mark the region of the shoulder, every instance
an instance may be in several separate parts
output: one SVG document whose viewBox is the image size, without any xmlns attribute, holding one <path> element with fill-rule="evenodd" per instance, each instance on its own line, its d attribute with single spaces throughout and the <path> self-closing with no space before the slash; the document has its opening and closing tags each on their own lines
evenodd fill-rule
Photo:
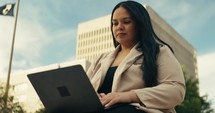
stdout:
<svg viewBox="0 0 215 113">
<path fill-rule="evenodd" d="M 160 51 L 158 55 L 158 60 L 157 58 L 158 62 L 158 63 L 162 63 L 173 62 L 177 63 L 178 62 L 174 54 L 168 46 L 164 45 L 163 45 L 161 46 L 160 47 Z"/>
<path fill-rule="evenodd" d="M 101 63 L 104 59 L 108 57 L 111 53 L 103 53 L 97 56 L 96 57 L 91 63 L 91 66 L 96 66 L 96 65 Z"/>
<path fill-rule="evenodd" d="M 160 47 L 160 51 L 158 55 L 158 57 L 163 57 L 161 56 L 168 57 L 175 57 L 173 52 L 171 50 L 167 45 L 161 45 Z"/>
<path fill-rule="evenodd" d="M 161 45 L 159 46 L 160 48 L 160 53 L 158 54 L 168 53 L 173 54 L 173 53 L 170 48 L 166 45 Z"/>
<path fill-rule="evenodd" d="M 100 61 L 104 59 L 111 54 L 109 53 L 103 53 L 99 55 L 95 58 L 94 62 L 96 62 Z"/>
<path fill-rule="evenodd" d="M 92 80 L 92 78 L 94 75 L 95 71 L 96 71 L 101 67 L 101 63 L 103 60 L 104 59 L 108 56 L 108 53 L 103 53 L 99 55 L 92 61 L 90 66 L 88 70 L 87 69 L 87 74 L 90 80 L 91 78 Z"/>
</svg>

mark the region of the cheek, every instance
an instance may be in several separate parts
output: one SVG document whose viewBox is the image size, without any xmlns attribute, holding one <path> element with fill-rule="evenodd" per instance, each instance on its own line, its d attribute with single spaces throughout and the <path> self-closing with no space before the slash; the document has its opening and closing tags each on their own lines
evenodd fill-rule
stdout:
<svg viewBox="0 0 215 113">
<path fill-rule="evenodd" d="M 129 30 L 126 32 L 129 32 L 129 34 L 132 38 L 136 36 L 136 31 L 135 27 L 130 27 L 126 30 Z"/>
<path fill-rule="evenodd" d="M 116 31 L 115 27 L 112 27 L 112 31 L 115 38 L 116 35 Z"/>
</svg>

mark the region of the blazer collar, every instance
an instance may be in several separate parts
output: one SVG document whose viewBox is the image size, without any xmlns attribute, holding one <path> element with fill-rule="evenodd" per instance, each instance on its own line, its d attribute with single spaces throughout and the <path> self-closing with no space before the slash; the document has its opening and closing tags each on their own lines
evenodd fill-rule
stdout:
<svg viewBox="0 0 215 113">
<path fill-rule="evenodd" d="M 102 82 L 103 83 L 105 76 L 107 72 L 114 60 L 120 49 L 120 46 L 117 46 L 116 49 L 109 54 L 108 54 L 106 58 L 104 58 L 101 62 L 101 75 L 102 73 L 101 77 L 100 86 Z"/>
<path fill-rule="evenodd" d="M 119 81 L 120 82 L 122 75 L 123 77 L 123 72 L 125 72 L 133 63 L 134 65 L 134 63 L 138 58 L 142 57 L 142 52 L 141 52 L 137 50 L 137 46 L 140 44 L 138 42 L 131 50 L 128 55 L 124 58 L 118 67 L 115 73 L 112 87 L 112 91 L 116 91 Z"/>
</svg>

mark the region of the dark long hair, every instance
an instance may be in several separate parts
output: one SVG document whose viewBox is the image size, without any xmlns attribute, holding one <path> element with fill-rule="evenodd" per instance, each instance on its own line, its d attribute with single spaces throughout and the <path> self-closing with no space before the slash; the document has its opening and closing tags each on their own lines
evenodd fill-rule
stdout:
<svg viewBox="0 0 215 113">
<path fill-rule="evenodd" d="M 151 20 L 149 15 L 146 9 L 141 4 L 134 1 L 124 1 L 119 3 L 114 7 L 114 8 L 111 15 L 111 21 L 112 21 L 113 17 L 113 14 L 117 8 L 122 7 L 126 9 L 130 14 L 136 23 L 138 32 L 137 30 L 137 37 L 139 41 L 139 44 L 137 48 L 140 52 L 141 51 L 144 57 L 143 62 L 141 67 L 143 71 L 143 78 L 145 81 L 145 85 L 146 87 L 150 87 L 154 86 L 158 84 L 157 78 L 158 78 L 157 56 L 158 55 L 160 51 L 160 47 L 159 46 L 164 44 L 170 47 L 171 51 L 172 50 L 171 47 L 159 38 L 158 37 L 155 33 L 152 27 Z M 119 45 L 119 44 L 115 39 L 113 33 L 113 28 L 112 30 L 113 25 L 112 22 L 111 23 L 111 30 L 115 47 Z"/>
</svg>

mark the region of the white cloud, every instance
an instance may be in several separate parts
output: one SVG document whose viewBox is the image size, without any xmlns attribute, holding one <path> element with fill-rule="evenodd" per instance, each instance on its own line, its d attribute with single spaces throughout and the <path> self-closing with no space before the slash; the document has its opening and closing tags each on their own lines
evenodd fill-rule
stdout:
<svg viewBox="0 0 215 113">
<path fill-rule="evenodd" d="M 189 11 L 190 12 L 185 15 L 180 17 L 179 16 L 178 23 L 176 25 L 176 29 L 180 30 L 178 31 L 184 31 L 182 32 L 189 31 L 189 33 L 193 31 L 198 32 L 198 31 L 202 32 L 203 28 L 202 30 L 203 25 L 204 27 L 207 23 L 208 25 L 209 20 L 213 18 L 215 14 L 214 9 L 213 11 L 215 3 L 215 2 L 213 2 L 211 3 L 206 6 L 207 7 L 206 9 L 203 5 L 203 7 L 199 4 L 198 6 L 194 6 L 190 5 L 191 7 Z M 195 34 L 196 33 L 192 34 L 195 35 Z"/>
<path fill-rule="evenodd" d="M 214 65 L 215 67 L 215 62 L 214 60 L 215 56 L 215 52 L 211 52 L 213 53 L 206 54 L 198 57 L 198 65 L 199 75 L 200 91 L 200 95 L 203 95 L 208 94 L 209 98 L 209 100 L 212 100 L 213 104 L 213 108 L 215 108 L 215 87 L 214 89 L 215 84 L 214 79 L 215 81 L 215 75 L 214 77 L 215 72 Z"/>
<path fill-rule="evenodd" d="M 5 65 L 7 65 L 7 61 L 8 57 L 9 52 L 5 52 L 5 51 L 9 51 L 10 47 L 11 46 L 7 46 L 9 43 L 12 36 L 10 33 L 6 33 L 9 31 L 13 32 L 12 31 L 12 24 L 9 24 L 13 22 L 12 20 L 13 20 L 12 18 L 8 17 L 4 18 L 7 20 L 5 21 L 3 21 L 2 15 L 0 18 L 0 35 L 1 33 L 0 38 L 0 63 L 1 61 L 0 70 L 0 75 L 2 75 L 1 71 L 2 73 L 3 71 L 6 67 Z M 7 59 L 1 59 L 3 58 L 7 58 Z"/>
<path fill-rule="evenodd" d="M 181 0 L 183 1 L 174 1 L 170 0 L 154 1 L 153 0 L 149 2 L 149 5 L 158 12 L 161 17 L 162 17 L 176 29 L 179 33 L 184 34 L 192 35 L 194 37 L 198 32 L 202 32 L 202 27 L 206 25 L 206 24 L 210 24 L 210 22 L 214 16 L 215 14 L 214 8 L 215 2 L 196 1 L 196 2 L 187 1 Z M 192 37 L 186 37 L 187 39 Z"/>
<path fill-rule="evenodd" d="M 23 68 L 41 65 L 37 63 L 37 62 L 40 56 L 39 53 L 43 46 L 47 43 L 49 39 L 48 39 L 44 29 L 39 23 L 35 23 L 30 21 L 25 21 L 20 19 L 18 22 L 17 27 L 17 31 L 15 39 L 14 52 L 13 63 L 13 67 L 25 67 Z M 1 52 L 0 57 L 1 65 L 0 70 L 0 74 L 5 74 L 5 73 L 7 70 L 9 61 L 9 57 L 11 46 L 11 42 L 13 30 L 14 29 L 10 27 L 12 26 L 13 28 L 13 21 L 8 20 L 7 16 L 6 18 L 2 17 L 0 23 L 1 27 L 0 34 L 1 34 L 0 41 L 0 48 Z"/>
<path fill-rule="evenodd" d="M 190 13 L 190 9 L 192 8 L 190 4 L 188 2 L 184 1 L 174 1 L 170 0 L 154 1 L 153 0 L 148 3 L 151 4 L 153 8 L 161 14 L 160 16 L 165 17 L 165 19 L 175 19 L 181 17 L 182 17 L 189 14 Z M 168 8 L 167 6 L 168 4 Z"/>
<path fill-rule="evenodd" d="M 39 62 L 41 56 L 40 53 L 44 46 L 49 42 L 50 42 L 50 38 L 48 37 L 47 28 L 40 21 L 42 17 L 40 16 L 40 12 L 44 10 L 43 9 L 34 7 L 32 3 L 27 5 L 22 5 L 24 6 L 20 8 L 17 25 L 17 26 L 14 49 L 13 62 L 12 72 L 16 71 L 17 69 L 20 70 L 34 67 L 39 66 L 43 63 Z M 1 63 L 0 70 L 0 74 L 1 76 L 6 74 L 8 68 L 10 51 L 11 47 L 11 43 L 13 31 L 14 21 L 14 17 L 1 16 L 0 19 L 0 35 L 1 33 L 0 40 L 0 59 Z M 34 9 L 35 10 L 30 10 L 30 9 Z"/>
<path fill-rule="evenodd" d="M 26 2 L 22 4 L 21 3 L 22 7 L 20 7 L 18 20 L 17 27 L 15 44 L 14 48 L 14 52 L 12 72 L 15 71 L 27 69 L 40 66 L 45 64 L 44 61 L 49 57 L 50 60 L 50 57 L 55 58 L 50 55 L 48 56 L 41 55 L 44 51 L 49 52 L 55 50 L 54 45 L 58 43 L 59 42 L 61 42 L 61 44 L 65 43 L 66 46 L 69 40 L 70 41 L 72 40 L 69 38 L 76 38 L 76 30 L 69 29 L 65 28 L 58 31 L 54 30 L 52 30 L 52 24 L 49 23 L 58 23 L 63 21 L 59 20 L 58 21 L 55 17 L 56 15 L 47 7 L 47 3 L 42 4 L 36 1 L 31 1 L 33 2 Z M 10 50 L 12 34 L 13 31 L 14 17 L 1 16 L 0 19 L 0 55 L 0 63 L 1 61 L 0 70 L 0 76 L 5 75 L 8 67 Z M 71 58 L 64 58 L 63 56 L 64 61 Z M 56 9 L 54 10 L 59 10 L 60 8 Z M 58 6 L 55 3 L 56 7 Z M 63 39 L 64 41 L 63 43 L 62 41 Z"/>
</svg>

